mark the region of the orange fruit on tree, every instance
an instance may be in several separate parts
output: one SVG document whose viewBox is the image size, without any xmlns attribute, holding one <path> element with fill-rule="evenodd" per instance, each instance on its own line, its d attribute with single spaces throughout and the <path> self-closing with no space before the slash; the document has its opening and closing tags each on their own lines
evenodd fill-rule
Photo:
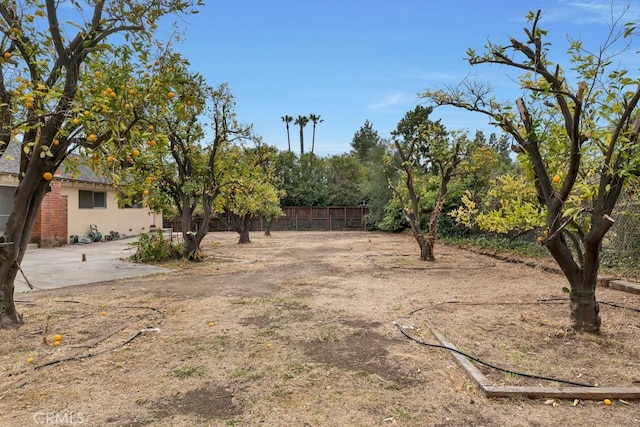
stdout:
<svg viewBox="0 0 640 427">
<path fill-rule="evenodd" d="M 59 146 L 59 141 L 58 139 L 54 139 L 53 141 L 53 145 L 57 146 L 58 144 Z"/>
<path fill-rule="evenodd" d="M 115 161 L 115 157 L 114 157 L 111 155 L 110 154 L 107 158 L 107 162 L 110 163 L 116 162 Z"/>
<path fill-rule="evenodd" d="M 97 138 L 98 137 L 94 134 L 90 134 L 87 138 L 88 141 L 90 142 L 94 142 Z"/>
<path fill-rule="evenodd" d="M 136 91 L 134 89 L 130 89 L 129 91 L 129 95 L 135 95 Z"/>
<path fill-rule="evenodd" d="M 148 146 L 153 147 L 157 144 L 156 143 L 154 140 L 148 140 L 147 143 Z"/>
<path fill-rule="evenodd" d="M 12 55 L 10 52 L 5 52 L 4 55 L 3 55 L 6 60 L 10 59 Z"/>
<path fill-rule="evenodd" d="M 53 177 L 53 175 L 52 173 L 48 171 L 43 173 L 43 179 L 47 181 L 51 181 Z"/>
<path fill-rule="evenodd" d="M 85 110 L 83 114 L 86 116 L 89 116 L 91 114 L 90 111 L 86 110 Z"/>
<path fill-rule="evenodd" d="M 74 125 L 78 125 L 80 122 L 81 121 L 77 118 L 74 118 L 72 121 L 72 122 Z"/>
<path fill-rule="evenodd" d="M 131 104 L 127 103 L 126 103 L 124 107 L 126 108 L 124 109 L 131 109 Z"/>
<path fill-rule="evenodd" d="M 555 175 L 552 179 L 552 182 L 555 184 L 559 183 L 561 179 L 559 175 Z"/>
<path fill-rule="evenodd" d="M 542 236 L 538 236 L 536 240 L 538 244 L 541 244 L 543 242 L 544 238 Z"/>
<path fill-rule="evenodd" d="M 148 189 L 144 189 L 143 191 L 143 195 L 145 196 L 149 195 L 149 191 Z"/>
<path fill-rule="evenodd" d="M 140 153 L 138 149 L 134 149 L 132 152 L 132 154 L 135 158 L 136 157 L 140 155 Z"/>
<path fill-rule="evenodd" d="M 167 95 L 169 99 L 173 99 L 175 95 L 175 93 L 170 91 Z"/>
<path fill-rule="evenodd" d="M 149 131 L 153 132 L 155 128 L 154 127 L 153 125 L 149 125 L 148 127 Z"/>
</svg>

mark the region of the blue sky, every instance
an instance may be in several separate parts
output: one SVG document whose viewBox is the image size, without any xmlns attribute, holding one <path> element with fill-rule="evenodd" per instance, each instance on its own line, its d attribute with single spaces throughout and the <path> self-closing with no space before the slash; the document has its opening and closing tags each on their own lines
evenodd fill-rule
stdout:
<svg viewBox="0 0 640 427">
<path fill-rule="evenodd" d="M 528 10 L 543 10 L 542 28 L 549 30 L 550 39 L 560 59 L 568 46 L 567 35 L 583 40 L 587 44 L 597 48 L 607 35 L 611 21 L 612 2 L 605 0 L 526 1 L 506 0 L 490 1 L 382 0 L 206 0 L 199 14 L 178 21 L 187 38 L 177 47 L 192 64 L 192 69 L 204 75 L 211 86 L 227 82 L 236 97 L 238 120 L 244 123 L 253 123 L 255 132 L 267 143 L 285 150 L 287 146 L 286 130 L 280 116 L 319 114 L 325 122 L 318 124 L 316 135 L 316 154 L 323 156 L 348 152 L 354 134 L 368 119 L 382 137 L 387 137 L 405 113 L 424 101 L 416 95 L 426 89 L 455 84 L 471 73 L 480 80 L 489 82 L 507 99 L 516 98 L 518 91 L 505 69 L 490 66 L 470 67 L 464 59 L 466 50 L 470 47 L 481 53 L 488 38 L 497 43 L 506 43 L 509 36 L 522 37 Z M 489 126 L 485 117 L 449 108 L 438 108 L 432 118 L 441 118 L 447 129 L 482 129 L 487 134 L 499 131 Z M 639 18 L 640 6 L 635 1 L 627 12 L 627 21 Z M 297 127 L 291 127 L 291 145 L 299 153 L 299 132 Z M 637 71 L 640 64 L 635 56 L 629 55 L 626 67 Z M 305 128 L 305 147 L 311 148 L 311 124 Z M 628 2 L 614 1 L 613 6 L 617 15 Z"/>
</svg>

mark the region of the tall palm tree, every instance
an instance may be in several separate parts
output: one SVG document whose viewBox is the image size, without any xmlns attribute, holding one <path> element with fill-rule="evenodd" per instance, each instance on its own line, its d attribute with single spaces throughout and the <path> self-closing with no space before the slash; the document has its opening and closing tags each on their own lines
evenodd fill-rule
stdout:
<svg viewBox="0 0 640 427">
<path fill-rule="evenodd" d="M 311 114 L 310 113 L 309 118 L 313 123 L 312 146 L 311 151 L 312 155 L 314 153 L 315 141 L 315 137 L 316 125 L 324 121 L 324 120 L 323 118 L 322 120 L 320 115 Z"/>
<path fill-rule="evenodd" d="M 309 118 L 305 116 L 299 115 L 295 120 L 294 124 L 300 126 L 300 141 L 301 155 L 304 154 L 304 136 L 303 131 L 304 127 L 308 124 L 309 120 Z"/>
<path fill-rule="evenodd" d="M 290 131 L 289 124 L 295 119 L 291 116 L 287 115 L 281 117 L 282 121 L 285 122 L 286 126 L 288 143 L 288 151 L 291 151 L 290 135 Z"/>
</svg>

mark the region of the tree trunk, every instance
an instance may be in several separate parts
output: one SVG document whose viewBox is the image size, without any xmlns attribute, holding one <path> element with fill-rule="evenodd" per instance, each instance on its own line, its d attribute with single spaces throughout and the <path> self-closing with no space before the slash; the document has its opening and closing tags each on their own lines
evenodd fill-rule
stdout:
<svg viewBox="0 0 640 427">
<path fill-rule="evenodd" d="M 15 306 L 14 295 L 15 285 L 14 281 L 30 240 L 31 232 L 43 199 L 49 187 L 49 183 L 41 178 L 42 172 L 33 167 L 29 170 L 19 184 L 14 197 L 14 205 L 7 222 L 4 234 L 0 240 L 4 244 L 0 245 L 0 327 L 15 326 L 20 324 L 22 320 Z"/>
<path fill-rule="evenodd" d="M 251 243 L 249 236 L 250 226 L 251 221 L 252 217 L 250 214 L 240 215 L 235 214 L 231 213 L 230 217 L 232 221 L 234 230 L 239 234 L 239 239 L 238 244 L 244 244 Z"/>
<path fill-rule="evenodd" d="M 595 284 L 593 287 L 587 283 L 584 282 L 571 285 L 570 304 L 570 317 L 572 329 L 578 331 L 582 332 L 599 333 L 600 329 L 601 321 L 599 314 L 599 305 L 596 300 L 595 289 Z"/>
<path fill-rule="evenodd" d="M 601 322 L 599 314 L 599 306 L 596 300 L 596 289 L 599 264 L 600 244 L 601 238 L 594 237 L 590 232 L 583 241 L 584 245 L 584 258 L 582 267 L 576 263 L 566 242 L 560 235 L 551 240 L 546 246 L 562 270 L 570 285 L 570 319 L 572 329 L 580 332 L 599 333 Z"/>
<path fill-rule="evenodd" d="M 267 236 L 271 236 L 271 230 L 272 220 L 266 220 L 265 223 L 265 228 L 264 235 Z"/>
<path fill-rule="evenodd" d="M 304 137 L 303 128 L 304 127 L 300 126 L 300 143 L 301 157 L 304 153 Z"/>
<path fill-rule="evenodd" d="M 315 133 L 316 127 L 315 122 L 313 126 L 312 143 L 311 151 L 312 155 L 314 153 L 315 145 Z"/>
<path fill-rule="evenodd" d="M 289 125 L 287 122 L 286 127 L 287 132 L 288 148 L 289 153 L 291 150 L 290 133 Z"/>
</svg>

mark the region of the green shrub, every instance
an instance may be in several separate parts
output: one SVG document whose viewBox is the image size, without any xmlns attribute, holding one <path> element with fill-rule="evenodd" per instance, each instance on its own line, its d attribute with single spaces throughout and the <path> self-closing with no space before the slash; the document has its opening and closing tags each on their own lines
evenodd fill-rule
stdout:
<svg viewBox="0 0 640 427">
<path fill-rule="evenodd" d="M 136 253 L 130 256 L 130 260 L 137 263 L 159 262 L 162 261 L 179 258 L 182 256 L 183 248 L 182 244 L 172 242 L 163 238 L 163 233 L 159 230 L 156 234 L 148 234 L 144 233 L 140 235 L 138 241 L 132 244 L 136 247 Z"/>
</svg>

